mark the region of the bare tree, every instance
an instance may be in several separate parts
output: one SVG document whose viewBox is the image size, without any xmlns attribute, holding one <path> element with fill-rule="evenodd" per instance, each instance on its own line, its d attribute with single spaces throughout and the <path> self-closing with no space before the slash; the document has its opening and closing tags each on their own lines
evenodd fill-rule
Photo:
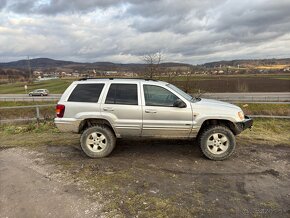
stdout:
<svg viewBox="0 0 290 218">
<path fill-rule="evenodd" d="M 144 62 L 147 66 L 146 67 L 145 77 L 153 78 L 153 77 L 158 75 L 160 70 L 160 64 L 162 60 L 162 56 L 161 52 L 156 52 L 158 53 L 153 53 L 142 56 L 144 57 L 142 58 Z"/>
</svg>

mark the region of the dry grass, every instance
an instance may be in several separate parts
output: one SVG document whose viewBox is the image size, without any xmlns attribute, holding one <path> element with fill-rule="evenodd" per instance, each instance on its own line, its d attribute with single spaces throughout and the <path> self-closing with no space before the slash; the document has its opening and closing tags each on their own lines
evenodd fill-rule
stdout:
<svg viewBox="0 0 290 218">
<path fill-rule="evenodd" d="M 55 108 L 54 104 L 57 104 L 54 102 L 36 102 L 18 101 L 16 102 L 0 102 L 0 120 L 25 118 L 23 119 L 30 118 L 35 118 L 36 116 L 36 109 L 35 107 L 29 108 L 25 108 L 1 109 L 1 107 L 10 107 L 23 106 L 44 105 L 52 105 L 50 106 L 45 106 L 39 107 L 40 115 L 41 118 L 50 119 L 54 118 L 55 114 Z"/>
<path fill-rule="evenodd" d="M 70 145 L 78 142 L 79 135 L 75 134 L 67 133 L 60 133 L 56 127 L 53 122 L 50 121 L 46 122 L 42 122 L 38 124 L 34 122 L 28 124 L 16 125 L 6 124 L 0 125 L 0 136 L 1 140 L 0 144 L 0 148 L 11 147 L 30 147 L 48 145 L 52 144 L 61 146 L 64 145 Z"/>
<path fill-rule="evenodd" d="M 261 69 L 272 70 L 276 70 L 283 69 L 289 65 L 268 65 L 266 66 L 257 66 L 253 68 L 257 69 Z"/>
<path fill-rule="evenodd" d="M 247 130 L 237 137 L 242 144 L 247 144 L 249 143 L 254 144 L 271 145 L 275 146 L 276 145 L 285 145 L 290 146 L 290 120 L 288 119 L 264 119 L 260 118 L 254 120 L 254 125 L 252 130 Z"/>
<path fill-rule="evenodd" d="M 252 115 L 275 115 L 286 116 L 290 116 L 290 104 L 253 104 L 251 103 L 247 104 L 243 103 L 245 104 L 239 103 L 241 104 L 238 104 L 243 110 L 245 114 Z"/>
</svg>

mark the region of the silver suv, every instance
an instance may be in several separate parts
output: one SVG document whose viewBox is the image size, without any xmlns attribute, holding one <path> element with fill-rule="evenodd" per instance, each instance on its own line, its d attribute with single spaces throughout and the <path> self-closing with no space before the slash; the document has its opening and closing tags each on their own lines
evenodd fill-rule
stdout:
<svg viewBox="0 0 290 218">
<path fill-rule="evenodd" d="M 37 89 L 31 92 L 29 92 L 29 96 L 48 96 L 49 92 L 47 89 Z"/>
<path fill-rule="evenodd" d="M 186 139 L 197 138 L 198 143 L 204 155 L 210 159 L 215 160 L 222 160 L 228 157 L 233 153 L 236 144 L 235 139 L 235 135 L 252 126 L 253 120 L 243 114 L 241 108 L 232 104 L 219 101 L 193 97 L 173 85 L 166 82 L 142 79 L 83 79 L 72 83 L 67 89 L 62 96 L 56 107 L 56 114 L 55 123 L 59 130 L 65 132 L 70 132 L 81 133 L 80 141 L 82 149 L 89 157 L 94 158 L 104 157 L 110 154 L 114 148 L 116 143 L 116 138 L 125 138 L 129 137 Z"/>
</svg>

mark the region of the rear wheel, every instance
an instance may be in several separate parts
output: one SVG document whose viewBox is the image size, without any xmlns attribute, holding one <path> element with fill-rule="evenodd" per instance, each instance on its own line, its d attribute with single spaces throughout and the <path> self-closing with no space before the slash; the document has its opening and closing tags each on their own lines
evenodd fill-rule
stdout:
<svg viewBox="0 0 290 218">
<path fill-rule="evenodd" d="M 116 138 L 113 132 L 107 127 L 103 125 L 97 125 L 99 126 L 94 126 L 89 128 L 85 130 L 81 136 L 80 140 L 82 149 L 86 155 L 92 158 L 99 158 L 108 156 L 111 153 L 115 146 L 116 142 Z"/>
<path fill-rule="evenodd" d="M 198 140 L 201 150 L 206 157 L 212 160 L 223 160 L 231 156 L 231 155 L 234 151 L 236 144 L 235 137 L 231 130 L 228 128 L 224 126 L 210 126 L 202 131 L 198 138 Z"/>
</svg>

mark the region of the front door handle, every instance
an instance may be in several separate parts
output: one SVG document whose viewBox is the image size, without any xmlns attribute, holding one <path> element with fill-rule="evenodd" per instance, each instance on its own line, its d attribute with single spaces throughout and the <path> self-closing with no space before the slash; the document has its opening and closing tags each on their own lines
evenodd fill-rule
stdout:
<svg viewBox="0 0 290 218">
<path fill-rule="evenodd" d="M 114 111 L 114 109 L 110 107 L 104 107 L 103 110 L 106 111 Z"/>
<path fill-rule="evenodd" d="M 146 108 L 145 113 L 157 113 L 157 111 L 148 109 L 147 110 Z"/>
</svg>

